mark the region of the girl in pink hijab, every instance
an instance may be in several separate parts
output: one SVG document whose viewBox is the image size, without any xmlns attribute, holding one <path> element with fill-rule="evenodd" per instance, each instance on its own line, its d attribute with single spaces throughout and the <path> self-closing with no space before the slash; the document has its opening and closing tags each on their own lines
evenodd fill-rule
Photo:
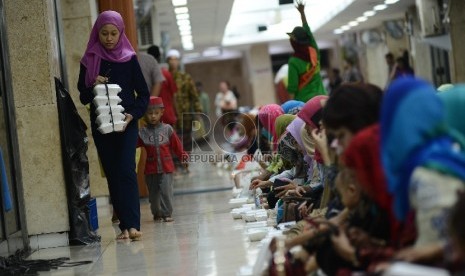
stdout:
<svg viewBox="0 0 465 276">
<path fill-rule="evenodd" d="M 78 88 L 81 103 L 85 105 L 90 104 L 90 114 L 92 134 L 107 180 L 114 211 L 119 215 L 121 233 L 116 239 L 140 239 L 142 235 L 140 231 L 140 212 L 139 197 L 135 167 L 135 154 L 138 135 L 138 128 L 137 121 L 145 113 L 149 99 L 149 92 L 134 50 L 124 32 L 125 28 L 123 20 L 120 14 L 114 11 L 105 11 L 99 15 L 92 29 L 86 50 L 81 60 Z M 101 134 L 97 129 L 93 89 L 95 85 L 105 83 L 116 84 L 120 86 L 122 90 L 118 95 L 122 100 L 121 104 L 124 108 L 126 125 L 124 131 Z"/>
<path fill-rule="evenodd" d="M 259 110 L 258 117 L 260 122 L 265 129 L 266 130 L 270 133 L 273 138 L 273 147 L 275 150 L 278 143 L 278 141 L 279 137 L 277 137 L 275 129 L 275 122 L 276 120 L 279 116 L 284 114 L 284 112 L 280 105 L 274 104 L 269 104 L 264 106 Z"/>
</svg>

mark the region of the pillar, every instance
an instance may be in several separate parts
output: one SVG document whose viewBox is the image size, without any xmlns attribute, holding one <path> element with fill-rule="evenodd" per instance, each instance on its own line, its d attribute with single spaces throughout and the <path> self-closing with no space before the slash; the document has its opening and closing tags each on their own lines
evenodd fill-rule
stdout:
<svg viewBox="0 0 465 276">
<path fill-rule="evenodd" d="M 274 79 L 272 70 L 271 59 L 268 49 L 268 44 L 253 44 L 246 53 L 246 58 L 248 70 L 247 70 L 251 87 L 251 91 L 254 105 L 263 105 L 272 103 L 276 103 L 276 94 L 274 84 Z"/>
<path fill-rule="evenodd" d="M 132 45 L 137 52 L 137 31 L 135 18 L 134 5 L 133 0 L 99 0 L 98 3 L 99 12 L 107 10 L 113 10 L 118 12 L 122 15 L 125 25 L 125 33 Z"/>
<path fill-rule="evenodd" d="M 465 1 L 461 0 L 452 0 L 448 3 L 451 5 L 450 10 L 450 32 L 452 47 L 452 55 L 451 60 L 453 63 L 452 82 L 465 82 L 465 48 L 462 46 L 465 45 L 465 37 L 463 34 L 465 27 Z"/>
<path fill-rule="evenodd" d="M 55 89 L 54 78 L 60 76 L 59 63 L 59 50 L 56 42 L 58 36 L 55 23 L 55 10 L 52 0 L 16 0 L 14 1 L 4 1 L 10 64 L 20 159 L 23 188 L 25 219 L 30 237 L 31 249 L 48 246 L 38 238 L 44 234 L 56 234 L 56 236 L 48 236 L 55 247 L 68 244 L 66 233 L 69 229 L 68 209 L 61 153 L 61 146 Z M 59 235 L 58 232 L 66 232 Z"/>
</svg>

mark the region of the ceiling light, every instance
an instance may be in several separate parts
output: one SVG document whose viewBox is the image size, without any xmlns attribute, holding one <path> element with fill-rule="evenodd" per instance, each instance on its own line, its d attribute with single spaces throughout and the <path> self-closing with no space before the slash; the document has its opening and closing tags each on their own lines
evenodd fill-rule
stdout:
<svg viewBox="0 0 465 276">
<path fill-rule="evenodd" d="M 370 17 L 375 15 L 377 13 L 374 11 L 366 11 L 363 15 L 366 17 Z"/>
<path fill-rule="evenodd" d="M 189 50 L 193 50 L 194 48 L 194 44 L 192 43 L 183 43 L 183 49 L 187 51 Z"/>
<path fill-rule="evenodd" d="M 368 18 L 364 16 L 360 16 L 362 17 L 359 17 L 355 20 L 359 22 L 363 22 L 367 21 Z"/>
<path fill-rule="evenodd" d="M 186 43 L 192 43 L 192 38 L 193 40 L 192 36 L 185 36 L 181 37 L 181 39 L 183 44 Z"/>
<path fill-rule="evenodd" d="M 192 33 L 192 31 L 190 30 L 184 30 L 180 31 L 180 33 L 181 36 L 191 35 Z"/>
<path fill-rule="evenodd" d="M 348 23 L 349 26 L 354 27 L 360 24 L 356 21 L 352 21 Z"/>
<path fill-rule="evenodd" d="M 379 4 L 381 5 L 376 5 L 374 8 L 375 11 L 379 11 L 383 10 L 387 8 L 387 5 L 383 4 Z"/>
<path fill-rule="evenodd" d="M 335 34 L 340 34 L 344 33 L 344 30 L 340 29 L 336 29 L 332 32 Z"/>
<path fill-rule="evenodd" d="M 189 14 L 185 13 L 180 13 L 182 14 L 177 14 L 176 17 L 177 20 L 189 19 Z"/>
<path fill-rule="evenodd" d="M 189 12 L 187 7 L 179 7 L 174 9 L 175 14 L 185 14 Z"/>
<path fill-rule="evenodd" d="M 185 26 L 190 25 L 190 21 L 187 19 L 180 19 L 182 20 L 177 20 L 177 25 L 180 26 Z"/>
<path fill-rule="evenodd" d="M 400 0 L 385 0 L 385 4 L 387 4 L 387 5 L 396 3 Z"/>
<path fill-rule="evenodd" d="M 350 30 L 350 26 L 344 25 L 345 26 L 341 26 L 340 29 L 344 31 Z"/>
<path fill-rule="evenodd" d="M 179 26 L 179 31 L 188 31 L 186 30 L 191 31 L 191 29 L 192 29 L 190 25 L 182 25 L 184 26 Z"/>
<path fill-rule="evenodd" d="M 187 0 L 172 0 L 173 7 L 174 6 L 180 6 L 187 5 Z"/>
</svg>

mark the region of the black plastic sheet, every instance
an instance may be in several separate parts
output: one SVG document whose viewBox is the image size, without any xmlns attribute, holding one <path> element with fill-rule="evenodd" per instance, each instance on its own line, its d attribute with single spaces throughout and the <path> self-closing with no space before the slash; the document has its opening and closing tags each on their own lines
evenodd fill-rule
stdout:
<svg viewBox="0 0 465 276">
<path fill-rule="evenodd" d="M 90 199 L 89 172 L 89 164 L 87 156 L 88 142 L 88 138 L 86 132 L 87 126 L 79 115 L 71 97 L 59 79 L 55 78 L 58 111 L 63 164 L 68 204 L 70 227 L 69 241 L 71 245 L 80 245 L 89 244 L 100 241 L 100 236 L 91 230 L 88 219 L 89 217 L 89 209 L 88 204 Z"/>
</svg>

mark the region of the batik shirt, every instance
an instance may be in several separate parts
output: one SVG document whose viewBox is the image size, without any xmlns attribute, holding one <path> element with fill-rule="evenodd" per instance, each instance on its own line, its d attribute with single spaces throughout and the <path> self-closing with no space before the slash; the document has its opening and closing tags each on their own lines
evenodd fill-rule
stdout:
<svg viewBox="0 0 465 276">
<path fill-rule="evenodd" d="M 178 119 L 176 123 L 176 129 L 185 132 L 192 132 L 192 121 L 194 117 L 191 113 L 196 112 L 201 113 L 202 109 L 199 95 L 196 88 L 193 80 L 189 74 L 176 71 L 178 72 L 172 73 L 172 75 L 178 89 L 175 95 L 175 100 L 177 115 Z"/>
</svg>

